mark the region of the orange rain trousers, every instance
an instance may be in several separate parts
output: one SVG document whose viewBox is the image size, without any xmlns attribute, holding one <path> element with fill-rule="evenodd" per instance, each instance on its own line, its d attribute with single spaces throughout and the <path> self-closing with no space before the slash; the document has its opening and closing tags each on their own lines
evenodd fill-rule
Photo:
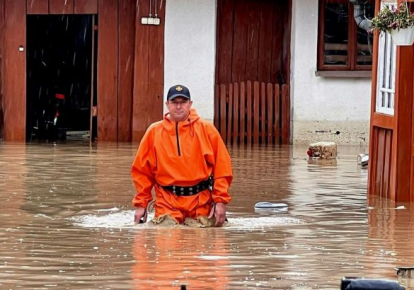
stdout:
<svg viewBox="0 0 414 290">
<path fill-rule="evenodd" d="M 156 196 L 155 209 L 155 217 L 169 214 L 181 223 L 187 217 L 196 218 L 201 215 L 208 215 L 211 209 L 212 203 L 222 203 L 227 204 L 231 199 L 228 190 L 233 178 L 231 160 L 227 150 L 218 132 L 212 123 L 200 119 L 195 110 L 191 109 L 189 117 L 184 121 L 176 123 L 168 119 L 168 113 L 161 122 L 152 124 L 143 137 L 132 165 L 131 175 L 137 192 L 132 202 L 134 206 L 146 208 L 148 204 L 153 198 L 151 191 L 154 187 Z M 161 186 L 193 186 L 207 179 L 212 175 L 214 176 L 214 187 L 212 192 L 205 190 L 193 196 L 184 196 L 180 197 L 162 188 Z"/>
</svg>

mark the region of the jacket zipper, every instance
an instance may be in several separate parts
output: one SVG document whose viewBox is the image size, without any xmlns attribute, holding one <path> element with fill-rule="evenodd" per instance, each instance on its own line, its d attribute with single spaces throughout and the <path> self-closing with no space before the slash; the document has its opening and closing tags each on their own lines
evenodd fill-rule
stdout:
<svg viewBox="0 0 414 290">
<path fill-rule="evenodd" d="M 177 142 L 178 156 L 181 156 L 180 145 L 179 141 L 178 126 L 178 124 L 180 123 L 176 122 L 176 134 Z"/>
</svg>

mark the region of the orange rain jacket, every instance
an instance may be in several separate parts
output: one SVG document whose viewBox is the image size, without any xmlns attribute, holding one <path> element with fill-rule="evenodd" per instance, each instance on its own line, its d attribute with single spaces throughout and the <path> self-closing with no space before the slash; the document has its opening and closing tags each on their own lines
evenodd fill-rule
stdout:
<svg viewBox="0 0 414 290">
<path fill-rule="evenodd" d="M 231 199 L 228 190 L 233 178 L 232 173 L 231 159 L 221 137 L 213 124 L 200 118 L 194 109 L 191 109 L 187 120 L 180 122 L 171 121 L 166 114 L 163 120 L 152 124 L 146 132 L 141 142 L 132 166 L 131 174 L 137 193 L 132 202 L 134 206 L 146 208 L 152 197 L 151 191 L 154 186 L 156 195 L 155 212 L 155 218 L 168 213 L 178 221 L 182 223 L 186 217 L 196 218 L 200 215 L 208 215 L 211 208 L 212 202 L 227 204 Z M 166 190 L 160 186 L 192 186 L 208 179 L 210 175 L 214 175 L 214 187 L 212 193 L 207 189 L 193 196 L 178 196 Z"/>
</svg>

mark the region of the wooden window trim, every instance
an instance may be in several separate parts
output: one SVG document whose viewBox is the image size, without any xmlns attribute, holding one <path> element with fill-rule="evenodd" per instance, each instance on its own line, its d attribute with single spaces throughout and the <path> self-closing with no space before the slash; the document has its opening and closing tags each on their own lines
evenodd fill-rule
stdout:
<svg viewBox="0 0 414 290">
<path fill-rule="evenodd" d="M 336 3 L 341 4 L 347 4 L 348 6 L 348 65 L 324 65 L 324 51 L 325 42 L 324 44 L 325 26 L 325 9 L 326 3 L 330 0 L 319 0 L 319 8 L 318 31 L 318 46 L 317 67 L 318 69 L 316 74 L 318 75 L 318 72 L 327 71 L 372 71 L 372 65 L 357 65 L 356 58 L 358 53 L 356 40 L 357 26 L 356 22 L 354 20 L 354 10 L 353 4 L 346 0 L 336 0 L 335 4 Z"/>
<path fill-rule="evenodd" d="M 333 78 L 371 78 L 372 74 L 371 70 L 353 70 L 355 71 L 347 70 L 317 70 L 319 71 L 315 71 L 315 75 L 320 77 Z"/>
</svg>

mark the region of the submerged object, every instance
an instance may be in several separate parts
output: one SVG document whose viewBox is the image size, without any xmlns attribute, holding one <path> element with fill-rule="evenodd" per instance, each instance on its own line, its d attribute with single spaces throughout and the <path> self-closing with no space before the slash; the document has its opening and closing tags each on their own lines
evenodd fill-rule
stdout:
<svg viewBox="0 0 414 290">
<path fill-rule="evenodd" d="M 279 203 L 263 202 L 259 202 L 255 204 L 255 208 L 281 208 L 288 207 L 288 205 L 284 203 Z"/>
<path fill-rule="evenodd" d="M 368 167 L 369 157 L 369 155 L 363 155 L 365 156 L 361 157 L 361 164 L 362 168 L 364 168 Z"/>
<path fill-rule="evenodd" d="M 407 278 L 412 279 L 414 278 L 414 267 L 397 267 L 395 268 L 397 276 L 400 278 L 407 279 Z"/>
<path fill-rule="evenodd" d="M 255 204 L 255 210 L 261 210 L 280 211 L 287 211 L 288 207 L 288 205 L 284 203 L 279 203 L 263 202 L 259 202 Z"/>
<path fill-rule="evenodd" d="M 359 154 L 357 157 L 357 162 L 362 168 L 366 168 L 368 165 L 369 159 L 369 155 L 367 154 Z"/>
<path fill-rule="evenodd" d="M 396 281 L 389 280 L 367 279 L 350 277 L 346 277 L 342 279 L 341 284 L 341 290 L 352 290 L 350 289 L 359 290 L 404 290 L 405 288 L 399 285 L 400 284 Z"/>
<path fill-rule="evenodd" d="M 337 157 L 337 146 L 335 142 L 318 142 L 314 143 L 311 143 L 307 152 L 307 154 L 309 158 L 320 159 L 336 159 Z"/>
</svg>

